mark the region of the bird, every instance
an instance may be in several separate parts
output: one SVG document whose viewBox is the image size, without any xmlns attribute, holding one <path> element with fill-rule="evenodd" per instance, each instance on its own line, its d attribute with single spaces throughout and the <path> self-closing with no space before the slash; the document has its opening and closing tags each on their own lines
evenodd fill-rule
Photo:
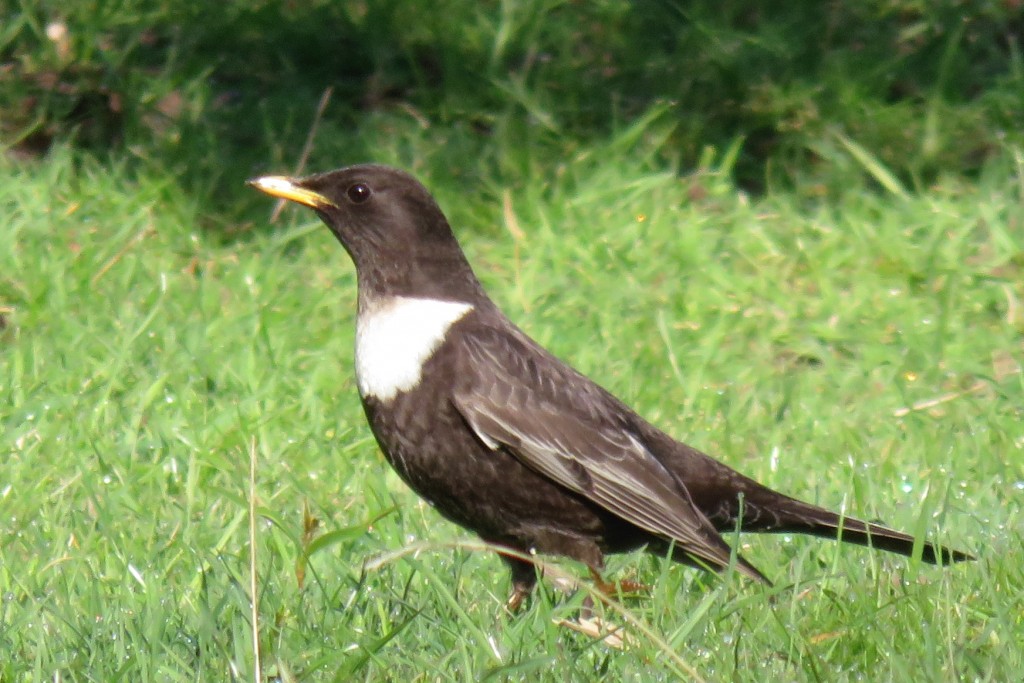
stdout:
<svg viewBox="0 0 1024 683">
<path fill-rule="evenodd" d="M 606 555 L 642 549 L 720 573 L 732 567 L 744 577 L 770 585 L 769 579 L 743 556 L 733 552 L 722 533 L 741 532 L 803 533 L 913 556 L 916 538 L 903 532 L 836 513 L 774 491 L 660 430 L 608 391 L 552 354 L 515 325 L 487 295 L 457 240 L 447 218 L 429 191 L 409 173 L 386 165 L 362 164 L 304 177 L 262 176 L 247 182 L 263 193 L 312 208 L 353 260 L 358 285 L 354 368 L 358 392 L 369 426 L 385 458 L 404 482 L 443 516 L 495 547 L 512 575 L 508 609 L 517 610 L 535 587 L 538 572 L 529 557 L 538 553 L 577 559 L 599 579 Z M 966 553 L 923 540 L 918 551 L 923 562 L 944 565 L 974 558 Z"/>
</svg>

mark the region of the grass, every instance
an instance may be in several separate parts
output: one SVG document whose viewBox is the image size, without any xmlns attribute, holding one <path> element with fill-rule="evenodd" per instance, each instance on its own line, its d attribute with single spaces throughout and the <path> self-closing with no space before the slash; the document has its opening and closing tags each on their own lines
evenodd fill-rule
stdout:
<svg viewBox="0 0 1024 683">
<path fill-rule="evenodd" d="M 258 613 L 265 672 L 297 680 L 677 678 L 680 667 L 643 636 L 624 653 L 552 624 L 577 612 L 581 598 L 544 592 L 515 620 L 500 614 L 508 579 L 491 554 L 446 545 L 467 536 L 424 506 L 386 469 L 363 422 L 352 381 L 353 272 L 342 251 L 307 214 L 290 210 L 276 228 L 227 243 L 197 229 L 195 207 L 162 176 L 136 176 L 61 152 L 39 165 L 5 165 L 2 283 L 9 322 L 3 336 L 4 440 L 2 619 L 3 680 L 165 680 L 251 678 L 247 512 L 248 444 L 256 443 Z M 994 370 L 993 359 L 1021 357 L 1020 175 L 1004 183 L 947 185 L 900 201 L 854 192 L 837 202 L 808 207 L 781 195 L 751 202 L 712 172 L 680 180 L 632 158 L 568 160 L 561 174 L 512 193 L 507 211 L 478 199 L 458 207 L 453 186 L 441 189 L 472 259 L 495 297 L 528 331 L 668 430 L 775 487 L 817 502 L 888 522 L 976 552 L 980 562 L 943 570 L 835 544 L 785 537 L 741 539 L 744 552 L 779 583 L 772 591 L 728 577 L 724 582 L 644 556 L 614 558 L 613 571 L 653 583 L 653 595 L 626 606 L 705 679 L 955 679 L 1002 680 L 1021 668 L 1021 464 L 1021 375 Z M 362 562 L 415 541 L 435 543 L 438 549 L 404 557 L 365 573 Z M 971 387 L 980 378 L 985 389 L 895 418 L 906 405 Z M 300 584 L 295 567 L 312 539 L 319 536 Z M 514 215 L 520 238 L 501 228 Z"/>
<path fill-rule="evenodd" d="M 331 3 L 224 5 L 201 18 L 170 1 L 68 5 L 69 45 L 46 41 L 47 5 L 24 1 L 0 34 L 0 57 L 16 65 L 0 73 L 4 146 L 20 150 L 0 163 L 0 681 L 253 680 L 257 631 L 263 676 L 280 680 L 1015 680 L 1024 666 L 1023 538 L 1024 152 L 1012 123 L 1020 109 L 1020 51 L 999 37 L 1013 19 L 991 8 L 957 28 L 909 3 L 797 16 L 786 10 L 753 32 L 743 4 L 630 12 L 628 3 L 593 3 L 578 26 L 571 3 L 480 9 L 452 2 L 443 22 L 398 1 L 361 6 Z M 435 192 L 491 294 L 529 333 L 671 433 L 783 492 L 974 552 L 978 562 L 942 569 L 863 549 L 789 536 L 731 539 L 777 586 L 714 577 L 640 554 L 610 558 L 610 573 L 652 584 L 652 595 L 596 610 L 628 631 L 625 651 L 555 623 L 578 616 L 585 595 L 544 587 L 520 616 L 502 614 L 510 584 L 500 561 L 417 499 L 386 466 L 364 422 L 352 376 L 355 274 L 343 251 L 311 215 L 290 207 L 271 225 L 272 203 L 241 184 L 248 175 L 294 167 L 326 83 L 337 86 L 314 138 L 309 170 L 369 159 L 410 168 Z M 351 52 L 314 31 L 335 24 Z M 550 572 L 586 577 L 585 568 L 559 561 Z M 38 96 L 51 71 L 69 85 Z M 850 24 L 817 45 L 822 24 Z M 24 156 L 28 139 L 45 140 L 46 152 Z M 622 69 L 601 80 L 606 56 Z M 609 52 L 582 50 L 594 39 Z"/>
</svg>

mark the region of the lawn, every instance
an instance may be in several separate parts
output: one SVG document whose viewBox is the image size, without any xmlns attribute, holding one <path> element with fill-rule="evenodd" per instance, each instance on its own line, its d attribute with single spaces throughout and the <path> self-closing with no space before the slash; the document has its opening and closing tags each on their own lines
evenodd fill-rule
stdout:
<svg viewBox="0 0 1024 683">
<path fill-rule="evenodd" d="M 212 94 L 235 87 L 193 72 L 183 55 L 141 86 L 197 107 L 160 126 L 140 115 L 108 149 L 58 127 L 44 152 L 0 156 L 0 681 L 138 681 L 253 680 L 258 658 L 265 681 L 644 680 L 1015 680 L 1024 669 L 1024 375 L 1024 150 L 1017 130 L 1003 137 L 984 116 L 1016 93 L 1001 80 L 984 102 L 942 103 L 959 116 L 933 121 L 940 150 L 954 149 L 966 119 L 986 128 L 994 145 L 975 167 L 945 169 L 924 150 L 900 166 L 899 153 L 828 118 L 814 136 L 767 160 L 752 154 L 746 128 L 698 145 L 704 127 L 679 122 L 684 105 L 668 99 L 597 125 L 558 117 L 549 81 L 509 78 L 465 113 L 451 97 L 351 106 L 341 89 L 318 118 L 323 83 L 311 76 L 288 92 L 257 57 L 252 63 L 263 101 L 248 90 L 221 105 Z M 273 203 L 243 184 L 249 175 L 293 170 L 314 120 L 309 171 L 365 160 L 409 168 L 434 191 L 491 296 L 527 332 L 667 431 L 776 489 L 972 552 L 979 561 L 946 568 L 812 538 L 750 535 L 729 539 L 776 584 L 770 589 L 731 575 L 713 576 L 642 554 L 611 557 L 608 575 L 649 583 L 651 592 L 595 611 L 625 631 L 622 646 L 572 629 L 588 591 L 562 589 L 555 576 L 587 578 L 586 568 L 555 559 L 542 588 L 516 617 L 503 612 L 510 585 L 501 561 L 425 505 L 388 469 L 363 420 L 352 372 L 355 273 L 342 248 L 309 212 L 289 207 L 272 220 Z M 544 30 L 516 16 L 469 26 L 501 70 L 503 50 L 547 39 Z M 252 18 L 233 46 L 266 24 Z M 953 67 L 959 52 L 938 40 Z"/>
</svg>

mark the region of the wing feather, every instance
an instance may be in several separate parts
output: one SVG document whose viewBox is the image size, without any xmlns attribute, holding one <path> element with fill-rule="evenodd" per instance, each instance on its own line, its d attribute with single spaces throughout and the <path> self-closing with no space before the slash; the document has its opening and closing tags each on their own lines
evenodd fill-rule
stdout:
<svg viewBox="0 0 1024 683">
<path fill-rule="evenodd" d="M 455 405 L 482 442 L 493 449 L 503 447 L 528 466 L 648 532 L 675 543 L 678 548 L 719 568 L 728 565 L 731 549 L 692 501 L 683 484 L 667 470 L 630 427 L 629 420 L 641 421 L 627 407 L 584 376 L 564 364 L 520 333 L 512 335 L 501 328 L 468 329 L 460 340 L 459 367 L 454 398 Z M 738 569 L 755 578 L 764 579 L 756 570 L 741 561 Z"/>
</svg>

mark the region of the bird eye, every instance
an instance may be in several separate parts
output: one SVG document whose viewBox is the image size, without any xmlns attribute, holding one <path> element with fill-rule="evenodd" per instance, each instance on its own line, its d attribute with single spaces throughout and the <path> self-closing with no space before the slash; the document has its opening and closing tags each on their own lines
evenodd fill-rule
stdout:
<svg viewBox="0 0 1024 683">
<path fill-rule="evenodd" d="M 357 204 L 363 203 L 369 199 L 371 195 L 371 189 L 365 184 L 361 183 L 357 183 L 348 188 L 347 193 L 348 198 L 352 203 Z"/>
</svg>

